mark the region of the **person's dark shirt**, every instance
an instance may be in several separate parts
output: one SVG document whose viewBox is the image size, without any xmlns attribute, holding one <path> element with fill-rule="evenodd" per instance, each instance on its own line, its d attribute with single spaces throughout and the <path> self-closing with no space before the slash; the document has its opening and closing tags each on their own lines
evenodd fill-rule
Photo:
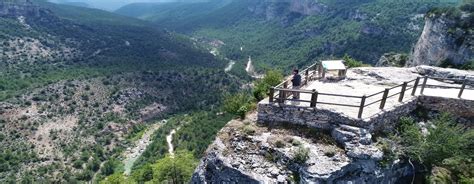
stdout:
<svg viewBox="0 0 474 184">
<path fill-rule="evenodd" d="M 292 80 L 292 85 L 295 86 L 300 86 L 301 84 L 301 75 L 297 74 L 295 74 L 292 79 L 291 82 Z"/>
</svg>

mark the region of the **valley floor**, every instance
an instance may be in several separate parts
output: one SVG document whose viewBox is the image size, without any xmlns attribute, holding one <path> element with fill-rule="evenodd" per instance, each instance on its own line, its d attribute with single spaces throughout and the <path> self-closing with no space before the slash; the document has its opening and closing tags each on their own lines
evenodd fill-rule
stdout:
<svg viewBox="0 0 474 184">
<path fill-rule="evenodd" d="M 130 175 L 133 165 L 135 162 L 141 155 L 147 147 L 151 142 L 151 138 L 154 132 L 161 127 L 161 123 L 157 123 L 152 125 L 148 128 L 140 139 L 136 140 L 132 147 L 127 148 L 127 149 L 124 154 L 125 159 L 123 160 L 124 168 L 124 174 L 126 175 Z M 167 121 L 163 121 L 161 122 L 165 122 Z"/>
</svg>

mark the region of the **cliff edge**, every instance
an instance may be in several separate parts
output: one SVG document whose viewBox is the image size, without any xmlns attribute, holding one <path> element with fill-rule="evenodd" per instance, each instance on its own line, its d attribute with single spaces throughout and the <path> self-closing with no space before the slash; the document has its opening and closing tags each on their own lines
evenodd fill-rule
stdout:
<svg viewBox="0 0 474 184">
<path fill-rule="evenodd" d="M 425 25 L 422 33 L 419 39 L 413 49 L 411 59 L 406 64 L 406 66 L 416 66 L 421 65 L 462 67 L 471 64 L 474 60 L 474 43 L 473 28 L 474 16 L 471 9 L 465 9 L 465 11 L 451 8 L 451 9 L 433 10 L 426 15 L 425 20 Z"/>
</svg>

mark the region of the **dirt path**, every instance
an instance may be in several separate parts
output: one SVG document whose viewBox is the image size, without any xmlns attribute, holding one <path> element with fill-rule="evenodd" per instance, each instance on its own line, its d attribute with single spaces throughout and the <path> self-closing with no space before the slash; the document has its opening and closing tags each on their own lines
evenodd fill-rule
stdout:
<svg viewBox="0 0 474 184">
<path fill-rule="evenodd" d="M 263 75 L 257 74 L 255 71 L 251 57 L 249 55 L 248 63 L 247 61 L 246 69 L 245 69 L 248 75 L 252 77 L 252 78 L 259 79 L 263 78 L 265 76 Z"/>
<path fill-rule="evenodd" d="M 148 145 L 152 142 L 151 137 L 155 131 L 159 129 L 161 127 L 162 123 L 158 123 L 150 126 L 139 140 L 135 141 L 134 146 L 127 149 L 124 154 L 125 159 L 123 160 L 124 166 L 124 174 L 128 176 L 131 172 L 132 167 L 134 163 L 140 156 L 145 150 Z"/>
<path fill-rule="evenodd" d="M 176 132 L 176 129 L 173 129 L 170 133 L 166 138 L 168 145 L 169 150 L 168 148 L 169 153 L 171 156 L 172 158 L 174 155 L 174 145 L 172 144 L 172 140 L 173 136 Z"/>
<path fill-rule="evenodd" d="M 225 69 L 225 72 L 227 72 L 231 71 L 234 65 L 235 65 L 235 61 L 229 60 L 229 62 Z"/>
</svg>

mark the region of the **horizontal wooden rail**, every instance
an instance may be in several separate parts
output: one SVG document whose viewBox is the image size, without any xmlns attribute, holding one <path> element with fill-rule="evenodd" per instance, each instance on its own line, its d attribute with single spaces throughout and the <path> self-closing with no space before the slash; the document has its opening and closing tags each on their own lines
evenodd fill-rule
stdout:
<svg viewBox="0 0 474 184">
<path fill-rule="evenodd" d="M 450 86 L 440 85 L 426 84 L 425 87 L 436 87 L 446 89 L 461 89 L 461 87 Z"/>
<path fill-rule="evenodd" d="M 390 89 L 390 90 L 400 87 L 402 87 L 403 84 L 399 84 L 401 85 L 394 86 L 388 89 Z"/>
<path fill-rule="evenodd" d="M 429 79 L 440 80 L 447 81 L 462 82 L 466 80 L 470 80 L 468 79 L 467 78 L 467 77 L 463 79 L 449 78 L 433 77 L 428 77 Z"/>
<path fill-rule="evenodd" d="M 369 103 L 364 106 L 365 107 L 375 104 L 382 101 L 382 99 L 378 99 L 380 100 L 377 100 L 373 102 Z"/>
<path fill-rule="evenodd" d="M 318 101 L 317 103 L 319 104 L 330 105 L 342 106 L 351 107 L 357 107 L 358 109 L 359 105 L 354 105 L 344 104 L 334 103 L 326 102 L 322 102 Z"/>
<path fill-rule="evenodd" d="M 311 101 L 307 100 L 295 99 L 289 98 L 289 99 L 275 98 L 275 100 L 282 100 L 289 101 L 300 102 L 304 102 L 311 103 Z"/>
<path fill-rule="evenodd" d="M 340 97 L 355 98 L 362 98 L 362 96 L 345 95 L 339 94 L 322 93 L 319 93 L 319 95 L 332 96 Z"/>
<path fill-rule="evenodd" d="M 313 92 L 310 90 L 293 89 L 277 88 L 275 88 L 275 90 L 279 91 L 292 92 L 307 93 L 309 94 Z"/>
<path fill-rule="evenodd" d="M 361 118 L 365 107 L 380 103 L 379 109 L 384 109 L 387 100 L 398 95 L 398 102 L 402 102 L 405 97 L 407 92 L 411 90 L 411 96 L 415 96 L 418 89 L 420 88 L 420 94 L 423 95 L 425 88 L 434 87 L 460 89 L 458 96 L 460 98 L 465 89 L 474 89 L 470 87 L 472 81 L 467 79 L 454 79 L 434 77 L 429 77 L 425 76 L 410 80 L 398 85 L 392 86 L 381 91 L 368 95 L 361 96 L 327 93 L 322 93 L 315 90 L 293 89 L 288 89 L 291 85 L 291 79 L 288 79 L 271 89 L 270 95 L 270 102 L 275 102 L 283 103 L 286 101 L 310 103 L 309 106 L 315 108 L 317 104 L 350 107 L 355 108 L 359 108 L 358 118 Z M 319 78 L 318 71 L 319 67 L 316 62 L 300 72 L 302 75 L 302 84 L 307 85 L 311 81 Z M 329 96 L 360 99 L 360 104 L 357 105 L 341 103 L 334 103 L 320 100 L 325 98 L 319 96 Z M 461 87 L 455 86 L 435 85 L 427 84 L 429 79 L 448 81 L 458 82 L 458 83 L 462 82 Z M 289 98 L 293 93 L 311 94 L 311 100 L 293 99 Z M 366 103 L 368 98 L 376 97 L 373 102 Z"/>
<path fill-rule="evenodd" d="M 380 92 L 372 94 L 372 95 L 367 96 L 367 98 L 368 98 L 381 94 L 385 93 L 383 92 L 385 91 L 380 91 Z"/>
</svg>

